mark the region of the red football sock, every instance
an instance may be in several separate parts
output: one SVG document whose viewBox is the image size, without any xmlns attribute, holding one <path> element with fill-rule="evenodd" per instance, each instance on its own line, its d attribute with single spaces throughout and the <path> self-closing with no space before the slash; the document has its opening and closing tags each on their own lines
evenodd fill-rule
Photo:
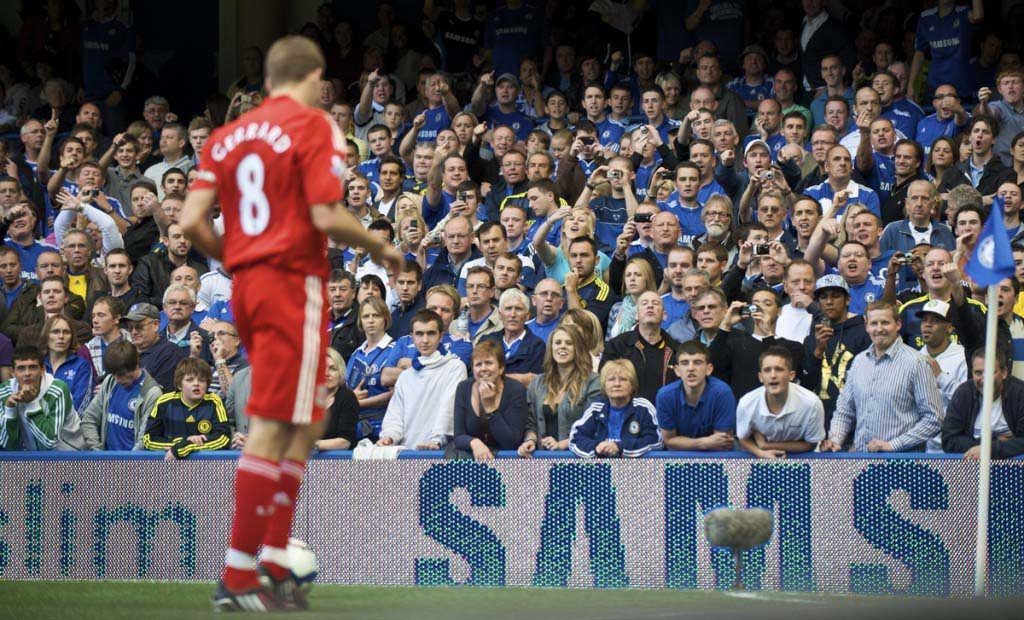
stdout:
<svg viewBox="0 0 1024 620">
<path fill-rule="evenodd" d="M 288 576 L 290 568 L 287 563 L 287 546 L 291 530 L 295 504 L 298 496 L 305 467 L 305 462 L 286 459 L 281 462 L 279 467 L 280 475 L 279 489 L 274 498 L 274 512 L 269 521 L 263 540 L 263 548 L 261 564 L 275 580 L 281 580 Z"/>
<path fill-rule="evenodd" d="M 235 482 L 235 512 L 231 531 L 230 544 L 226 557 L 223 579 L 225 586 L 233 592 L 240 592 L 259 587 L 255 557 L 265 532 L 269 519 L 275 508 L 274 497 L 278 490 L 280 477 L 278 463 L 267 459 L 243 454 L 238 463 Z"/>
</svg>

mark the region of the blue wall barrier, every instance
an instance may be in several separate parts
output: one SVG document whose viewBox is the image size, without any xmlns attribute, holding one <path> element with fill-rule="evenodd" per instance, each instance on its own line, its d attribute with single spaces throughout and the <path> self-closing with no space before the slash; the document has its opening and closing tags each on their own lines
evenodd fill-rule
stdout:
<svg viewBox="0 0 1024 620">
<path fill-rule="evenodd" d="M 764 507 L 776 513 L 776 527 L 769 545 L 746 553 L 744 577 L 749 589 L 955 596 L 972 594 L 978 464 L 942 456 L 808 455 L 776 462 L 750 460 L 743 454 L 658 453 L 642 460 L 581 461 L 558 453 L 530 460 L 499 459 L 486 463 L 439 460 L 439 453 L 406 452 L 396 461 L 351 461 L 349 453 L 331 452 L 311 460 L 296 519 L 295 536 L 306 540 L 319 555 L 322 581 L 349 584 L 580 587 L 727 588 L 733 579 L 730 554 L 709 548 L 703 536 L 702 515 L 717 506 Z M 219 574 L 230 525 L 235 452 L 223 452 L 179 462 L 164 462 L 158 453 L 3 454 L 0 463 L 0 579 L 136 579 L 215 580 Z M 993 465 L 990 540 L 991 592 L 997 595 L 1024 595 L 1024 461 L 1006 461 Z"/>
</svg>

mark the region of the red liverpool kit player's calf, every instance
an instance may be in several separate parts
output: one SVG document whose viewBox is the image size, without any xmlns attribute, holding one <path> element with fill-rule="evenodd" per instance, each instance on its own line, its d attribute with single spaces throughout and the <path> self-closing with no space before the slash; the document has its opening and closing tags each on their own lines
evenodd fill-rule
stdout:
<svg viewBox="0 0 1024 620">
<path fill-rule="evenodd" d="M 323 430 L 327 308 L 324 291 L 328 274 L 327 235 L 345 244 L 365 247 L 374 259 L 398 269 L 402 255 L 369 234 L 342 206 L 345 140 L 325 112 L 311 107 L 317 100 L 324 59 L 316 45 L 303 37 L 288 37 L 275 43 L 268 53 L 266 83 L 270 96 L 261 106 L 214 132 L 203 151 L 199 175 L 187 200 L 180 224 L 196 246 L 207 255 L 221 259 L 234 278 L 232 303 L 239 333 L 249 354 L 252 371 L 252 392 L 246 409 L 252 421 L 235 479 L 235 513 L 222 583 L 213 599 L 216 608 L 261 611 L 280 603 L 298 604 L 290 588 L 277 588 L 291 583 L 286 551 L 294 506 L 310 449 Z M 262 543 L 261 567 L 273 585 L 278 600 L 262 590 L 255 557 Z M 214 232 L 211 215 L 215 202 L 221 205 L 224 223 L 223 239 Z"/>
</svg>

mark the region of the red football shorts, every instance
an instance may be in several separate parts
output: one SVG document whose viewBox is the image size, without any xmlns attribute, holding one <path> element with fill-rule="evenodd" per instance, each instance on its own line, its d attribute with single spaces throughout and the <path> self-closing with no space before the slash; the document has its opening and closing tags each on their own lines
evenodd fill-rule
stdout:
<svg viewBox="0 0 1024 620">
<path fill-rule="evenodd" d="M 244 268 L 234 274 L 231 304 L 241 340 L 246 347 L 251 368 L 251 393 L 246 409 L 248 415 L 295 424 L 308 424 L 322 419 L 324 415 L 327 332 L 326 282 L 322 277 L 303 274 L 268 265 Z"/>
</svg>

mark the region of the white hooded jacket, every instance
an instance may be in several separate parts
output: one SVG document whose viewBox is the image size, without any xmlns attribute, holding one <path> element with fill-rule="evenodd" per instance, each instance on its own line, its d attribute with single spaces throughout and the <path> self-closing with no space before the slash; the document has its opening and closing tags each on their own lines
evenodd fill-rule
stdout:
<svg viewBox="0 0 1024 620">
<path fill-rule="evenodd" d="M 380 437 L 392 439 L 395 445 L 402 445 L 409 449 L 415 449 L 419 445 L 433 443 L 442 448 L 453 433 L 453 411 L 456 386 L 468 377 L 465 365 L 455 354 L 445 354 L 435 351 L 431 356 L 418 358 L 421 369 L 411 368 L 402 372 L 398 379 L 381 426 Z"/>
</svg>

